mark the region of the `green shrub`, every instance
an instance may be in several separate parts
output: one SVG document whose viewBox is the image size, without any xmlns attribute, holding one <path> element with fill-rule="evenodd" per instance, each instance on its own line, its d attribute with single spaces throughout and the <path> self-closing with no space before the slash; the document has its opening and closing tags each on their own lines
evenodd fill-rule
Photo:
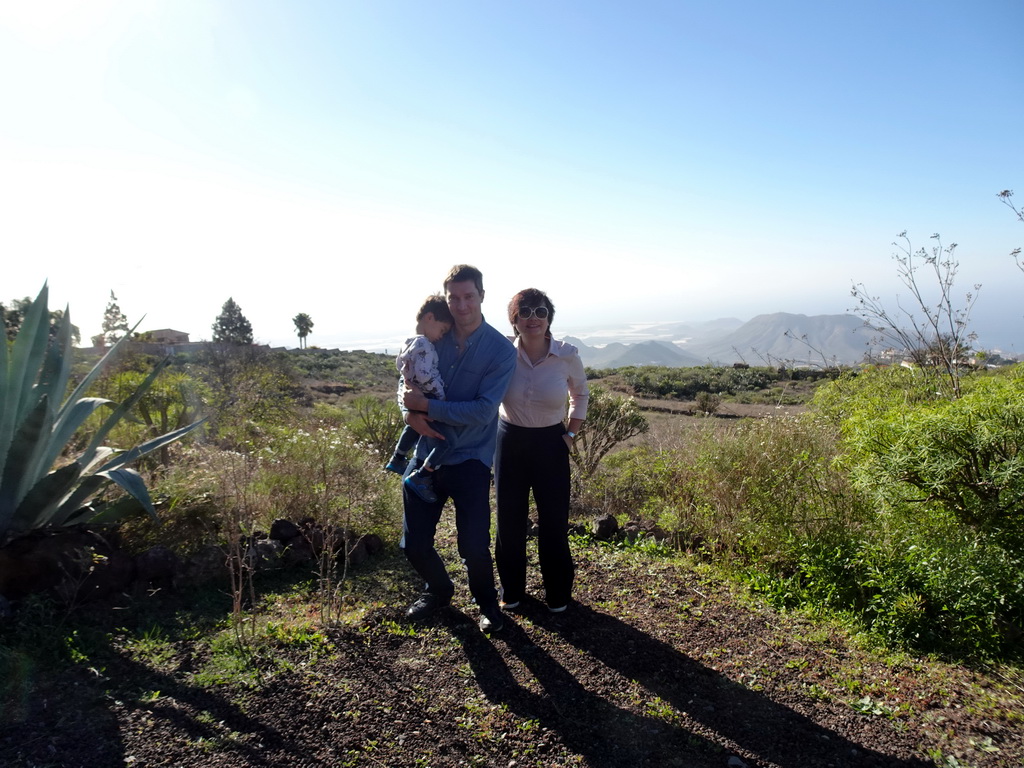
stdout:
<svg viewBox="0 0 1024 768">
<path fill-rule="evenodd" d="M 775 417 L 728 427 L 696 429 L 682 449 L 664 452 L 642 447 L 611 458 L 602 486 L 615 509 L 638 511 L 657 520 L 683 544 L 701 543 L 756 559 L 765 558 L 782 564 L 793 561 L 792 549 L 798 541 L 809 539 L 835 528 L 854 527 L 867 515 L 863 504 L 843 476 L 833 471 L 834 440 L 829 432 L 805 418 Z"/>
<path fill-rule="evenodd" d="M 288 355 L 274 352 L 258 346 L 231 344 L 209 344 L 194 356 L 188 371 L 203 382 L 209 395 L 210 433 L 222 446 L 244 449 L 245 445 L 261 439 L 263 427 L 287 425 L 297 413 L 302 393 Z"/>
<path fill-rule="evenodd" d="M 722 403 L 722 399 L 720 395 L 707 392 L 698 392 L 696 398 L 695 403 L 698 411 L 706 415 L 711 415 L 715 413 Z"/>
<path fill-rule="evenodd" d="M 1024 552 L 1021 525 L 1024 521 L 1024 475 L 1020 454 L 1024 438 L 1024 367 L 1019 366 L 996 374 L 977 374 L 961 379 L 959 399 L 935 390 L 934 379 L 909 369 L 878 369 L 844 377 L 818 391 L 812 405 L 815 420 L 839 433 L 841 454 L 834 464 L 870 502 L 874 512 L 858 527 L 837 538 L 806 542 L 797 553 L 796 571 L 775 589 L 762 580 L 766 593 L 779 602 L 807 601 L 855 613 L 872 633 L 891 645 L 970 656 L 1019 656 L 1019 638 L 1024 622 Z"/>
<path fill-rule="evenodd" d="M 761 393 L 782 382 L 808 381 L 812 382 L 836 378 L 840 374 L 838 369 L 817 370 L 791 369 L 763 366 L 759 367 L 743 366 L 716 366 L 707 365 L 691 367 L 630 366 L 608 371 L 588 371 L 589 377 L 616 375 L 632 388 L 638 396 L 693 400 L 701 393 L 711 393 L 748 400 L 756 399 L 755 393 Z"/>
<path fill-rule="evenodd" d="M 807 542 L 800 550 L 796 573 L 775 583 L 762 568 L 760 586 L 773 602 L 781 605 L 812 604 L 857 616 L 868 631 L 888 645 L 924 652 L 939 652 L 978 659 L 1020 654 L 1019 634 L 1024 624 L 1024 560 L 985 536 L 976 534 L 954 523 L 949 526 L 923 530 L 896 530 L 884 535 L 876 529 L 840 540 Z"/>
<path fill-rule="evenodd" d="M 181 554 L 190 554 L 207 544 L 227 544 L 229 533 L 240 527 L 242 535 L 269 528 L 275 518 L 286 518 L 296 522 L 308 517 L 318 524 L 335 524 L 362 534 L 376 532 L 388 541 L 396 538 L 401 528 L 400 498 L 393 481 L 347 431 L 328 422 L 313 418 L 285 427 L 266 427 L 258 445 L 250 445 L 248 452 L 232 451 L 209 445 L 190 447 L 155 487 L 162 499 L 160 528 L 140 519 L 131 520 L 122 530 L 132 550 L 162 542 Z"/>
<path fill-rule="evenodd" d="M 299 374 L 306 378 L 339 383 L 349 387 L 354 391 L 383 387 L 394 389 L 398 380 L 394 355 L 357 351 L 324 350 L 312 348 L 301 350 L 291 350 L 288 354 L 293 365 Z"/>
<path fill-rule="evenodd" d="M 195 421 L 208 411 L 211 394 L 203 382 L 182 371 L 167 368 L 152 384 L 121 421 L 109 433 L 115 444 L 135 444 L 167 432 L 182 428 Z M 119 402 L 125 399 L 140 386 L 146 377 L 145 373 L 130 369 L 125 369 L 98 380 L 90 391 L 91 395 Z M 90 437 L 103 422 L 98 415 L 94 415 L 85 425 L 79 436 L 84 439 Z M 161 448 L 156 454 L 162 466 L 170 466 L 170 445 Z"/>
<path fill-rule="evenodd" d="M 740 391 L 761 390 L 780 379 L 782 375 L 777 368 L 741 368 L 706 366 L 682 368 L 673 368 L 653 366 L 641 366 L 617 369 L 624 379 L 640 395 L 672 398 L 688 400 L 694 399 L 699 392 L 725 393 L 733 395 Z"/>
<path fill-rule="evenodd" d="M 863 420 L 862 430 L 870 425 L 869 409 L 856 401 L 889 403 L 873 411 L 882 419 L 950 403 L 913 389 L 913 376 L 898 372 L 891 378 L 851 377 L 838 384 L 844 393 L 828 392 L 830 413 L 747 421 L 727 428 L 698 427 L 678 449 L 660 451 L 645 445 L 611 455 L 588 489 L 614 513 L 653 519 L 672 534 L 676 544 L 714 558 L 743 575 L 773 603 L 786 608 L 800 606 L 853 616 L 870 635 L 890 646 L 976 658 L 1010 657 L 1021 654 L 1020 634 L 1024 626 L 1024 557 L 1005 528 L 966 525 L 954 509 L 939 502 L 879 504 L 894 482 L 879 475 L 871 487 L 868 467 L 850 473 L 851 455 L 839 455 L 854 418 Z M 966 385 L 962 409 L 987 412 L 984 402 L 1006 403 L 1004 387 L 1012 388 L 1013 377 Z M 976 392 L 980 404 L 968 408 Z M 990 423 L 1006 423 L 992 413 Z"/>
</svg>

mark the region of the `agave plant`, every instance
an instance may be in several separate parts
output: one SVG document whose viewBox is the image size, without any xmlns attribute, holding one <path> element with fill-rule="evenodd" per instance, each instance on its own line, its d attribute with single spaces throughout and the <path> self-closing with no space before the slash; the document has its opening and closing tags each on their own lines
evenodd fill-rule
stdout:
<svg viewBox="0 0 1024 768">
<path fill-rule="evenodd" d="M 72 359 L 70 312 L 65 311 L 51 340 L 47 284 L 28 309 L 14 343 L 0 342 L 0 533 L 0 546 L 27 532 L 45 528 L 58 529 L 111 516 L 112 505 L 88 506 L 89 501 L 101 487 L 112 482 L 132 496 L 153 518 L 157 515 L 142 477 L 127 464 L 178 439 L 200 426 L 202 420 L 148 441 L 125 452 L 103 445 L 110 431 L 139 400 L 166 365 L 166 360 L 155 369 L 123 403 L 83 396 L 128 336 L 116 343 L 67 397 Z M 113 409 L 87 446 L 75 458 L 64 455 L 72 438 L 88 417 L 103 406 Z"/>
</svg>

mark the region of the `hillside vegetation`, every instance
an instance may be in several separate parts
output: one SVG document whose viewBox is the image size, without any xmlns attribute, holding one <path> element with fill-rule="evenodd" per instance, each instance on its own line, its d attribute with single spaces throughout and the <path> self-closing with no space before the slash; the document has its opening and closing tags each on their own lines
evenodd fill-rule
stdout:
<svg viewBox="0 0 1024 768">
<path fill-rule="evenodd" d="M 242 346 L 177 357 L 109 438 L 116 445 L 136 444 L 160 426 L 206 418 L 203 428 L 137 464 L 157 502 L 161 525 L 131 514 L 116 526 L 123 549 L 136 554 L 158 545 L 184 558 L 215 547 L 228 567 L 211 586 L 145 592 L 89 608 L 82 587 L 105 563 L 89 557 L 59 592 L 17 600 L 0 630 L 6 724 L 0 727 L 0 755 L 11 765 L 82 765 L 139 764 L 250 765 L 266 747 L 272 764 L 425 765 L 725 765 L 730 757 L 756 765 L 1017 765 L 1024 757 L 1021 657 L 1024 620 L 1024 457 L 1024 366 L 965 375 L 957 398 L 903 368 L 809 373 L 769 367 L 631 367 L 589 372 L 595 393 L 573 464 L 580 603 L 562 625 L 537 612 L 513 618 L 506 639 L 484 640 L 458 610 L 424 628 L 404 624 L 400 609 L 419 588 L 396 547 L 401 527 L 400 487 L 380 467 L 400 428 L 393 361 L 385 355 L 310 350 L 273 352 Z M 281 518 L 308 522 L 318 534 L 320 556 L 291 571 L 256 547 Z M 128 353 L 93 387 L 115 401 L 153 361 Z M 363 564 L 327 545 L 334 531 L 378 535 L 385 551 Z M 90 721 L 103 724 L 89 735 L 98 761 L 74 756 L 75 735 Z M 613 518 L 622 532 L 601 542 L 591 532 L 595 518 Z M 452 531 L 441 533 L 454 567 Z"/>
</svg>

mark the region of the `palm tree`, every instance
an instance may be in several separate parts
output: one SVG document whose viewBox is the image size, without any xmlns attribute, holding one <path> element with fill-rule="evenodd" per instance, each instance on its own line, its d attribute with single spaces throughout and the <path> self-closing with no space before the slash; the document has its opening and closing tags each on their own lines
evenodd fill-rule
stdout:
<svg viewBox="0 0 1024 768">
<path fill-rule="evenodd" d="M 299 313 L 293 318 L 293 322 L 297 331 L 301 348 L 306 348 L 306 338 L 312 329 L 314 324 L 309 315 L 305 313 Z"/>
</svg>

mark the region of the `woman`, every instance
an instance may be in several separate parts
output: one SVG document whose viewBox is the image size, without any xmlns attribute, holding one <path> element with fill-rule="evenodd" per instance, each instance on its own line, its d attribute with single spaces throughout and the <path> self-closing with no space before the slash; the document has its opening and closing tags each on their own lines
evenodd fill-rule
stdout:
<svg viewBox="0 0 1024 768">
<path fill-rule="evenodd" d="M 529 496 L 532 489 L 538 513 L 538 553 L 548 608 L 556 614 L 565 610 L 571 600 L 574 566 L 568 542 L 568 519 L 570 496 L 569 450 L 586 415 L 589 393 L 584 368 L 576 348 L 553 338 L 550 331 L 555 307 L 544 292 L 532 288 L 518 292 L 509 303 L 508 314 L 516 336 L 517 362 L 509 389 L 500 406 L 495 468 L 497 527 L 495 558 L 502 587 L 502 607 L 514 610 L 526 595 L 526 549 L 529 520 Z"/>
</svg>

